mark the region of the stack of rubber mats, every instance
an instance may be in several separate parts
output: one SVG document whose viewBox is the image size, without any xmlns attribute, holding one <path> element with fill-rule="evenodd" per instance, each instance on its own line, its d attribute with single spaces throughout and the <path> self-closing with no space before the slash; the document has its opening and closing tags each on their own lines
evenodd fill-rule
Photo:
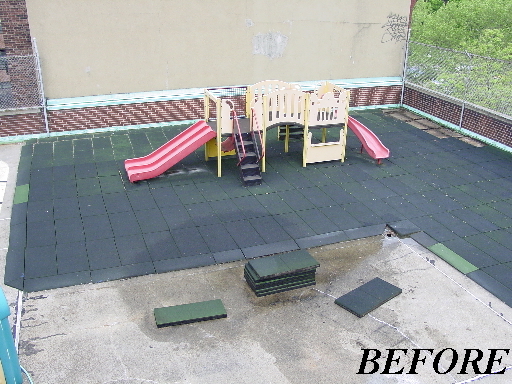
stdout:
<svg viewBox="0 0 512 384">
<path fill-rule="evenodd" d="M 377 277 L 360 286 L 335 300 L 335 303 L 348 311 L 361 318 L 370 312 L 401 293 L 401 289 Z"/>
<path fill-rule="evenodd" d="M 320 264 L 306 251 L 300 250 L 283 254 L 275 255 L 251 260 L 245 265 L 244 272 L 244 276 L 248 284 L 258 297 L 286 291 L 313 285 L 315 285 L 315 273 Z"/>
</svg>

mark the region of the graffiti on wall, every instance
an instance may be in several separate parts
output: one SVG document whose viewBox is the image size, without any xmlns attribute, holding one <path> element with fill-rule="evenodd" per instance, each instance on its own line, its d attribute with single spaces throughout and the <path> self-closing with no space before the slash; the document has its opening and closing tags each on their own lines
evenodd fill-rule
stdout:
<svg viewBox="0 0 512 384">
<path fill-rule="evenodd" d="M 408 18 L 405 16 L 401 16 L 397 14 L 390 13 L 387 18 L 387 22 L 381 27 L 385 29 L 385 31 L 381 39 L 382 43 L 393 41 L 398 42 L 407 40 Z"/>
</svg>

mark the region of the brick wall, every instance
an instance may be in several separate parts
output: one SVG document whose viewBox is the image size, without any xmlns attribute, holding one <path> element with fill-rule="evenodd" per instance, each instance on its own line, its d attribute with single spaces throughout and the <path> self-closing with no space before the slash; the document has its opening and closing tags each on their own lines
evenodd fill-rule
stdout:
<svg viewBox="0 0 512 384">
<path fill-rule="evenodd" d="M 500 118 L 489 113 L 467 106 L 465 106 L 461 127 L 465 129 L 512 148 L 512 121 Z M 403 104 L 458 126 L 461 122 L 462 106 L 453 102 L 432 94 L 428 94 L 417 89 L 405 86 L 405 88 Z"/>
<path fill-rule="evenodd" d="M 378 86 L 374 87 L 368 87 L 354 88 L 350 89 L 350 107 L 375 106 L 391 104 L 400 104 L 401 92 L 401 86 Z"/>
</svg>

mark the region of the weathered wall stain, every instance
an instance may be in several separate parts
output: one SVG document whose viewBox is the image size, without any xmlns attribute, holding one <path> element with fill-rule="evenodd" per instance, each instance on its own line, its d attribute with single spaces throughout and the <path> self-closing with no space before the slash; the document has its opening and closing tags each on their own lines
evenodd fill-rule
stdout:
<svg viewBox="0 0 512 384">
<path fill-rule="evenodd" d="M 266 33 L 260 33 L 254 36 L 252 41 L 253 45 L 253 54 L 257 55 L 258 54 L 264 55 L 270 58 L 270 59 L 274 59 L 282 56 L 284 52 L 286 46 L 288 42 L 288 37 L 280 32 L 270 32 Z"/>
</svg>

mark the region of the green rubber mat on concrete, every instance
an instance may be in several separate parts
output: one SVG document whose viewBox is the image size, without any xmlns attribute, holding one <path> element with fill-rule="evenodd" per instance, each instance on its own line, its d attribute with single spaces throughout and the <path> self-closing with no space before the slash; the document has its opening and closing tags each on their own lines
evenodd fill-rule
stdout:
<svg viewBox="0 0 512 384">
<path fill-rule="evenodd" d="M 220 299 L 206 301 L 159 308 L 154 308 L 154 315 L 157 327 L 159 328 L 169 326 L 185 324 L 202 321 L 222 318 L 226 318 L 227 314 L 224 305 Z"/>
<path fill-rule="evenodd" d="M 440 243 L 438 243 L 428 247 L 429 250 L 447 262 L 455 268 L 464 274 L 476 271 L 478 268 L 444 245 Z"/>
<path fill-rule="evenodd" d="M 359 287 L 336 299 L 335 303 L 348 311 L 361 318 L 370 312 L 396 296 L 402 292 L 401 289 L 379 278 L 375 278 Z"/>
</svg>

